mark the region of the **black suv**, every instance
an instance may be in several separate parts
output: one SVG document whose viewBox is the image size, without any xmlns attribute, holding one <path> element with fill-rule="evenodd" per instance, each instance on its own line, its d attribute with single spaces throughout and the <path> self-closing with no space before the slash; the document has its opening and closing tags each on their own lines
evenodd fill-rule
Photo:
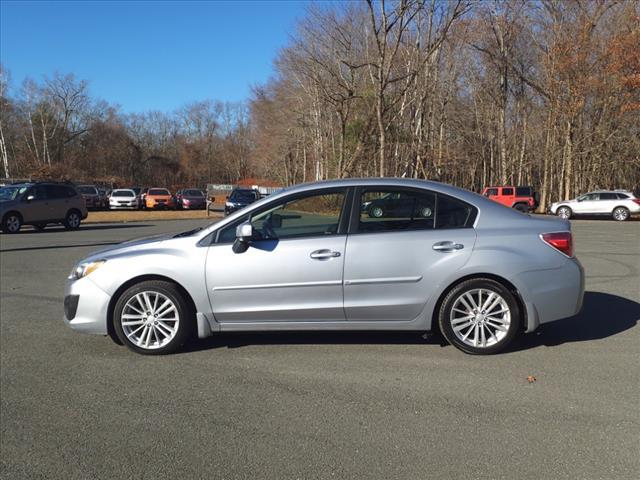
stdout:
<svg viewBox="0 0 640 480">
<path fill-rule="evenodd" d="M 57 224 L 61 223 L 68 229 L 77 229 L 83 219 L 87 218 L 88 213 L 85 201 L 73 185 L 64 183 L 42 182 L 27 183 L 8 185 L 0 188 L 0 227 L 4 233 L 17 233 L 23 225 L 32 225 L 38 230 L 43 230 L 49 224 Z"/>
<path fill-rule="evenodd" d="M 225 204 L 224 214 L 228 215 L 260 199 L 260 194 L 257 190 L 251 189 L 234 189 L 229 197 L 227 197 Z"/>
</svg>

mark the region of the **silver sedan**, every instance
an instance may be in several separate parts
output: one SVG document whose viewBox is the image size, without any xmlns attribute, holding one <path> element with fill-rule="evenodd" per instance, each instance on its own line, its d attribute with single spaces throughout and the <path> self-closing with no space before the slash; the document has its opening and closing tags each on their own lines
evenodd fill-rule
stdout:
<svg viewBox="0 0 640 480">
<path fill-rule="evenodd" d="M 93 254 L 79 263 L 69 276 L 64 299 L 65 321 L 73 330 L 110 336 L 140 354 L 173 353 L 192 337 L 203 338 L 218 332 L 306 330 L 388 330 L 439 331 L 452 344 L 466 353 L 489 354 L 501 351 L 520 334 L 536 330 L 540 324 L 575 315 L 581 309 L 584 287 L 584 271 L 573 253 L 570 222 L 560 219 L 538 218 L 515 211 L 468 191 L 433 182 L 403 179 L 362 179 L 323 182 L 292 187 L 255 203 L 206 228 L 128 242 Z"/>
</svg>

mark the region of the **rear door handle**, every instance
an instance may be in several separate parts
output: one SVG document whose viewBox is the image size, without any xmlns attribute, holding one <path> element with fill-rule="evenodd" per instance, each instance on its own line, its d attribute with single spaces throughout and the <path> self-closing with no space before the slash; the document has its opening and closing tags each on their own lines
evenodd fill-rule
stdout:
<svg viewBox="0 0 640 480">
<path fill-rule="evenodd" d="M 451 241 L 444 241 L 433 244 L 432 249 L 436 251 L 445 252 L 450 252 L 463 249 L 464 245 L 463 244 L 455 243 Z"/>
<path fill-rule="evenodd" d="M 321 249 L 311 252 L 310 256 L 312 259 L 319 260 L 327 260 L 331 258 L 341 257 L 341 253 L 336 251 L 332 251 L 328 249 Z"/>
</svg>

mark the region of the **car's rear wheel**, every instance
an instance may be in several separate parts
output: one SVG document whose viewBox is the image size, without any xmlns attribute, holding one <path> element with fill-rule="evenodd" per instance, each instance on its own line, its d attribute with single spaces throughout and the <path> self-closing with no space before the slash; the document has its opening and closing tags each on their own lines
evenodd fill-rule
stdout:
<svg viewBox="0 0 640 480">
<path fill-rule="evenodd" d="M 572 211 L 571 208 L 564 206 L 558 208 L 557 212 L 557 216 L 564 219 L 570 219 L 572 215 Z"/>
<path fill-rule="evenodd" d="M 629 219 L 630 215 L 630 214 L 629 210 L 625 207 L 618 207 L 613 210 L 612 215 L 614 220 L 619 221 L 625 221 Z"/>
<path fill-rule="evenodd" d="M 19 232 L 22 225 L 22 218 L 19 213 L 10 212 L 4 216 L 2 221 L 1 228 L 4 233 L 8 233 L 13 234 Z"/>
<path fill-rule="evenodd" d="M 465 281 L 454 287 L 447 295 L 443 301 L 439 312 L 439 324 L 441 332 L 450 343 L 462 351 L 472 354 L 492 354 L 500 352 L 510 344 L 517 335 L 522 321 L 520 309 L 514 295 L 503 285 L 495 280 L 484 278 L 478 278 Z"/>
<path fill-rule="evenodd" d="M 528 208 L 525 204 L 523 204 L 519 203 L 521 204 L 517 204 L 513 207 L 518 211 L 523 213 L 527 213 L 529 209 Z"/>
<path fill-rule="evenodd" d="M 144 354 L 155 355 L 172 353 L 179 349 L 192 335 L 194 322 L 192 310 L 175 284 L 164 281 L 144 281 L 129 288 L 121 295 L 116 304 L 113 318 L 114 330 L 117 336 L 127 347 L 136 352 Z"/>
<path fill-rule="evenodd" d="M 73 230 L 80 228 L 81 218 L 81 213 L 76 210 L 70 210 L 67 214 L 63 223 L 63 224 L 66 229 Z"/>
<path fill-rule="evenodd" d="M 384 212 L 382 208 L 378 206 L 374 206 L 370 208 L 369 212 L 369 216 L 373 218 L 379 218 L 383 216 Z"/>
</svg>

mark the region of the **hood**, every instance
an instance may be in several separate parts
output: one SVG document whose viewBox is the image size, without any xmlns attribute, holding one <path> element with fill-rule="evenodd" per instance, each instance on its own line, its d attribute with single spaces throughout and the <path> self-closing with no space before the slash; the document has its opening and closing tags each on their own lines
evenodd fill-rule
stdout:
<svg viewBox="0 0 640 480">
<path fill-rule="evenodd" d="M 175 234 L 161 234 L 152 236 L 129 240 L 116 245 L 109 246 L 109 247 L 92 252 L 88 258 L 93 259 L 103 258 L 106 259 L 113 257 L 139 247 L 153 247 L 168 239 L 173 238 Z"/>
</svg>

